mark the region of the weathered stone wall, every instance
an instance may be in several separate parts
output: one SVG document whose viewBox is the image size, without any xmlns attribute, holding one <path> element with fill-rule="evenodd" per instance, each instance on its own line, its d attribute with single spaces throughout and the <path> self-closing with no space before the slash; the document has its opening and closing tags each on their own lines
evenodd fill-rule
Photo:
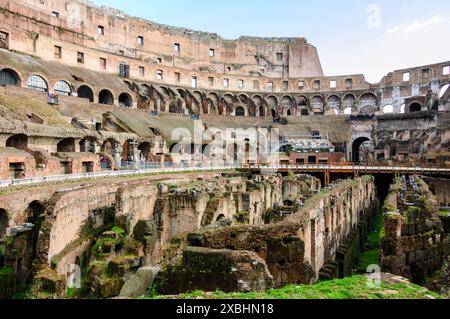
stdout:
<svg viewBox="0 0 450 319">
<path fill-rule="evenodd" d="M 443 224 L 438 215 L 438 207 L 436 199 L 424 181 L 416 177 L 411 182 L 406 179 L 398 178 L 390 188 L 390 193 L 383 207 L 384 214 L 385 236 L 382 241 L 382 266 L 383 270 L 409 278 L 416 283 L 422 284 L 426 277 L 430 277 L 442 267 L 443 261 L 450 253 L 450 239 L 444 228 Z"/>
<path fill-rule="evenodd" d="M 335 259 L 339 246 L 351 233 L 358 224 L 364 212 L 373 211 L 372 206 L 376 201 L 374 180 L 370 177 L 365 177 L 352 181 L 345 181 L 331 189 L 327 189 L 308 200 L 304 207 L 298 209 L 295 214 L 276 224 L 263 226 L 234 226 L 216 230 L 206 230 L 188 235 L 188 240 L 190 245 L 210 248 L 254 251 L 265 260 L 272 275 L 276 286 L 298 283 L 306 284 L 317 281 L 320 269 L 328 262 Z"/>
<path fill-rule="evenodd" d="M 435 196 L 439 206 L 444 207 L 450 207 L 450 179 L 442 178 L 421 177 L 428 184 L 430 189 Z"/>
</svg>

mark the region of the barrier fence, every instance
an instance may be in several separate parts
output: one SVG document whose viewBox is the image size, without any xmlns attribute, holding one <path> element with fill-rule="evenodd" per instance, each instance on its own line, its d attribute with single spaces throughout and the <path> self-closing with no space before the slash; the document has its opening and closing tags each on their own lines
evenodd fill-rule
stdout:
<svg viewBox="0 0 450 319">
<path fill-rule="evenodd" d="M 121 177 L 125 176 L 172 173 L 181 173 L 205 171 L 222 171 L 234 169 L 271 171 L 278 171 L 293 170 L 305 172 L 323 172 L 327 171 L 344 172 L 373 173 L 381 172 L 392 173 L 415 174 L 424 174 L 428 173 L 450 175 L 450 168 L 447 166 L 434 166 L 430 165 L 418 166 L 395 165 L 391 166 L 385 165 L 333 164 L 241 164 L 235 163 L 219 165 L 207 165 L 199 163 L 195 165 L 166 163 L 167 164 L 153 163 L 141 163 L 123 162 L 120 170 L 114 171 L 107 171 L 96 173 L 89 173 L 71 174 L 8 180 L 0 180 L 0 188 L 56 182 L 72 181 L 84 179 L 89 179 L 109 177 Z"/>
</svg>

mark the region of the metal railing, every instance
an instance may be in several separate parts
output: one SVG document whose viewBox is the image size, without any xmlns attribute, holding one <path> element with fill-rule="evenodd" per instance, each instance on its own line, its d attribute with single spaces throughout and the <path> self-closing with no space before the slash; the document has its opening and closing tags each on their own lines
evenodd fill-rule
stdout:
<svg viewBox="0 0 450 319">
<path fill-rule="evenodd" d="M 243 168 L 254 169 L 258 169 L 283 170 L 287 169 L 292 170 L 316 170 L 335 170 L 358 171 L 378 171 L 401 172 L 435 172 L 450 173 L 450 167 L 447 165 L 423 165 L 385 164 L 369 164 L 347 163 L 331 163 L 327 164 L 251 164 L 243 165 Z"/>
<path fill-rule="evenodd" d="M 216 165 L 184 166 L 177 167 L 173 164 L 169 165 L 153 164 L 153 168 L 127 170 L 125 169 L 121 170 L 93 173 L 85 173 L 49 176 L 41 177 L 34 177 L 21 179 L 7 180 L 0 180 L 0 188 L 5 188 L 15 186 L 19 186 L 39 184 L 56 182 L 73 181 L 85 179 L 89 179 L 111 177 L 119 177 L 140 175 L 176 173 L 183 173 L 207 171 L 222 171 L 241 168 L 239 165 L 233 164 Z M 152 163 L 146 163 L 150 165 Z"/>
<path fill-rule="evenodd" d="M 371 165 L 365 164 L 343 163 L 317 164 L 256 164 L 224 163 L 219 165 L 199 163 L 194 164 L 154 163 L 145 163 L 123 162 L 121 168 L 116 171 L 105 171 L 97 173 L 85 173 L 61 175 L 38 177 L 34 177 L 22 179 L 6 180 L 0 180 L 0 188 L 56 182 L 73 181 L 85 179 L 89 179 L 111 177 L 121 177 L 125 176 L 173 173 L 180 173 L 206 171 L 221 171 L 233 169 L 267 170 L 272 171 L 282 170 L 315 171 L 330 171 L 337 170 L 360 172 L 390 172 L 394 173 L 398 172 L 415 173 L 435 173 L 450 174 L 450 168 L 446 165 L 432 165 L 410 166 L 401 164 L 393 165 L 383 165 L 377 164 Z"/>
</svg>

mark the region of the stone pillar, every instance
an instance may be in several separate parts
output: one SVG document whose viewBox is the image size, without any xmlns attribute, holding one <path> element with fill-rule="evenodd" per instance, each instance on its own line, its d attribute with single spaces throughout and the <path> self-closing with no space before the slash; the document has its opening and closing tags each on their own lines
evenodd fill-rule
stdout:
<svg viewBox="0 0 450 319">
<path fill-rule="evenodd" d="M 121 166 L 122 154 L 123 148 L 121 144 L 117 142 L 114 143 L 116 144 L 113 151 L 114 162 L 115 160 L 117 167 L 119 167 Z"/>
</svg>

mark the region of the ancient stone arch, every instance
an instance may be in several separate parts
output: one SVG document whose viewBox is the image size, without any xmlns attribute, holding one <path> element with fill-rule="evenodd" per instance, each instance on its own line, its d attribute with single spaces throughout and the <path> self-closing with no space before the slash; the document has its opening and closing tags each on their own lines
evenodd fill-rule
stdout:
<svg viewBox="0 0 450 319">
<path fill-rule="evenodd" d="M 316 95 L 311 98 L 310 106 L 312 111 L 315 115 L 324 115 L 325 113 L 325 101 L 323 97 L 319 95 Z"/>
<path fill-rule="evenodd" d="M 351 145 L 350 151 L 349 158 L 352 162 L 358 163 L 359 161 L 359 151 L 363 143 L 368 142 L 373 142 L 372 132 L 370 131 L 371 127 L 367 127 L 358 131 L 354 131 L 352 134 Z"/>
<path fill-rule="evenodd" d="M 110 105 L 114 105 L 114 101 L 115 101 L 114 95 L 111 90 L 107 89 L 102 89 L 99 93 L 99 103 L 101 104 Z"/>
<path fill-rule="evenodd" d="M 17 135 L 10 136 L 6 141 L 5 145 L 6 147 L 10 147 L 22 150 L 26 150 L 28 147 L 28 136 L 24 134 L 15 134 Z"/>
<path fill-rule="evenodd" d="M 92 88 L 90 86 L 86 85 L 81 85 L 77 90 L 78 97 L 88 99 L 90 102 L 94 102 L 94 92 Z"/>
<path fill-rule="evenodd" d="M 59 80 L 55 82 L 54 89 L 55 93 L 62 95 L 70 96 L 73 91 L 73 88 L 69 81 L 63 80 Z"/>
<path fill-rule="evenodd" d="M 133 106 L 133 99 L 129 93 L 124 92 L 119 95 L 119 106 L 123 108 L 132 108 Z"/>
<path fill-rule="evenodd" d="M 364 93 L 359 99 L 359 113 L 364 114 L 374 114 L 377 110 L 378 109 L 377 104 L 378 106 L 377 97 L 372 93 Z"/>
<path fill-rule="evenodd" d="M 335 95 L 332 95 L 328 97 L 327 102 L 327 111 L 331 111 L 332 116 L 333 115 L 337 115 L 340 113 L 341 109 L 341 100 L 339 96 Z"/>
<path fill-rule="evenodd" d="M 294 99 L 290 96 L 286 95 L 282 97 L 281 100 L 280 104 L 282 109 L 282 114 L 290 116 L 294 115 L 295 111 Z"/>
<path fill-rule="evenodd" d="M 48 92 L 49 88 L 48 83 L 49 83 L 47 79 L 42 75 L 38 74 L 33 74 L 27 79 L 27 83 L 26 83 L 28 88 L 37 91 L 44 92 Z"/>
<path fill-rule="evenodd" d="M 0 71 L 0 86 L 7 85 L 12 85 L 21 86 L 22 80 L 22 76 L 21 78 L 20 73 L 12 68 L 5 68 Z"/>
<path fill-rule="evenodd" d="M 71 153 L 75 152 L 75 139 L 73 138 L 65 138 L 58 142 L 57 147 L 57 152 L 60 153 Z"/>
<path fill-rule="evenodd" d="M 248 113 L 245 107 L 246 106 L 240 105 L 239 105 L 235 108 L 234 113 L 234 115 L 237 117 L 243 117 L 247 115 Z"/>
</svg>

